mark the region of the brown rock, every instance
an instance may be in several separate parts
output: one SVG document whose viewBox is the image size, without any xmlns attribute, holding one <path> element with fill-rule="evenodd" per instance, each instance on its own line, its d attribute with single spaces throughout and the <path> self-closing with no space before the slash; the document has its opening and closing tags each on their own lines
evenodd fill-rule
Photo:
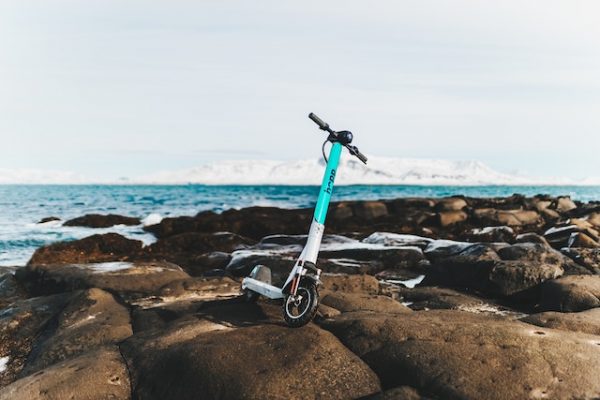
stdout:
<svg viewBox="0 0 600 400">
<path fill-rule="evenodd" d="M 455 197 L 451 197 L 449 198 L 445 198 L 440 200 L 437 204 L 437 209 L 441 211 L 459 211 L 463 209 L 468 206 L 467 202 L 463 198 Z"/>
<path fill-rule="evenodd" d="M 569 196 L 564 196 L 566 197 L 558 197 L 556 201 L 555 209 L 560 213 L 562 213 L 570 211 L 578 207 L 577 206 L 572 200 L 571 200 Z"/>
<path fill-rule="evenodd" d="M 120 400 L 127 400 L 131 398 L 131 391 L 127 368 L 116 346 L 111 346 L 82 355 L 56 364 L 40 372 L 18 380 L 0 390 L 0 400 L 59 400 L 72 399 L 103 400 L 107 399 Z"/>
<path fill-rule="evenodd" d="M 573 312 L 581 311 L 592 308 L 600 307 L 600 276 L 594 275 L 571 275 L 558 279 L 549 281 L 543 284 L 541 288 L 541 300 L 540 309 L 550 311 Z"/>
<path fill-rule="evenodd" d="M 277 399 L 281 398 L 292 399 L 318 398 L 328 399 L 355 398 L 380 392 L 379 381 L 373 372 L 356 356 L 349 351 L 332 335 L 310 324 L 299 330 L 275 325 L 262 325 L 232 329 L 213 323 L 198 321 L 175 326 L 165 332 L 134 336 L 122 345 L 133 379 L 133 393 L 135 398 L 169 400 L 197 399 L 199 394 L 206 398 L 234 399 L 245 398 Z M 290 369 L 290 361 L 295 366 Z"/>
<path fill-rule="evenodd" d="M 56 264 L 85 263 L 96 262 L 123 261 L 129 260 L 142 250 L 142 242 L 128 239 L 116 233 L 110 233 L 101 235 L 93 235 L 84 239 L 67 242 L 61 242 L 42 247 L 37 249 L 27 265 Z"/>
<path fill-rule="evenodd" d="M 594 248 L 600 248 L 600 243 L 592 238 L 586 234 L 582 232 L 577 233 L 573 233 L 569 239 L 568 243 L 569 247 Z"/>
<path fill-rule="evenodd" d="M 57 327 L 51 326 L 41 335 L 33 346 L 33 350 L 21 375 L 25 376 L 58 362 L 110 344 L 115 344 L 132 335 L 132 329 L 128 310 L 117 302 L 111 294 L 100 289 L 93 288 L 79 293 L 69 301 L 68 305 L 57 315 Z"/>
<path fill-rule="evenodd" d="M 119 262 L 117 263 L 78 264 L 54 265 L 30 265 L 18 270 L 16 276 L 20 283 L 24 285 L 30 293 L 37 294 L 55 293 L 96 287 L 113 292 L 133 294 L 148 294 L 153 293 L 163 286 L 173 281 L 189 278 L 189 275 L 176 265 L 164 262 L 136 263 Z"/>
<path fill-rule="evenodd" d="M 0 272 L 0 310 L 1 310 L 10 304 L 15 301 L 24 299 L 26 297 L 26 293 L 16 280 L 13 274 L 9 273 L 1 274 Z"/>
<path fill-rule="evenodd" d="M 535 325 L 548 328 L 587 333 L 595 335 L 600 335 L 600 308 L 595 308 L 587 310 L 573 313 L 551 312 L 546 312 L 530 315 L 521 319 L 521 321 Z"/>
<path fill-rule="evenodd" d="M 321 321 L 321 325 L 332 332 L 350 349 L 364 360 L 379 376 L 385 389 L 408 385 L 434 398 L 479 399 L 520 399 L 548 397 L 553 399 L 594 398 L 600 396 L 600 382 L 597 378 L 600 370 L 600 339 L 596 336 L 547 329 L 501 318 L 450 310 L 436 310 L 397 315 L 365 313 L 346 313 L 333 318 Z"/>
<path fill-rule="evenodd" d="M 321 276 L 322 285 L 320 290 L 338 291 L 350 293 L 356 293 L 379 294 L 379 282 L 375 277 L 368 275 L 355 275 L 335 274 L 323 273 Z"/>
<path fill-rule="evenodd" d="M 369 201 L 365 202 L 359 203 L 354 207 L 354 214 L 360 218 L 367 220 L 371 220 L 376 219 L 380 217 L 387 216 L 388 214 L 387 206 L 382 202 L 376 201 Z"/>
<path fill-rule="evenodd" d="M 530 232 L 526 233 L 520 234 L 516 236 L 515 241 L 518 243 L 535 243 L 550 247 L 550 245 L 546 239 L 544 237 L 532 232 Z"/>
<path fill-rule="evenodd" d="M 130 226 L 142 224 L 139 218 L 111 214 L 107 215 L 93 214 L 89 214 L 84 216 L 65 221 L 64 226 L 80 226 L 94 228 L 105 228 L 117 225 L 128 225 Z"/>
<path fill-rule="evenodd" d="M 21 371 L 30 353 L 34 341 L 43 331 L 52 319 L 61 311 L 72 295 L 68 294 L 61 294 L 52 296 L 34 298 L 26 300 L 22 300 L 12 303 L 10 307 L 0 311 L 0 358 L 5 359 L 6 368 L 0 372 L 0 388 L 14 381 Z"/>
<path fill-rule="evenodd" d="M 485 303 L 483 300 L 477 297 L 463 293 L 450 289 L 431 286 L 407 288 L 400 288 L 398 293 L 401 301 L 409 303 L 410 308 L 414 310 L 437 309 L 472 309 L 481 308 Z"/>
<path fill-rule="evenodd" d="M 354 293 L 333 292 L 329 293 L 325 292 L 321 294 L 321 303 L 327 306 L 332 307 L 342 312 L 365 311 L 370 311 L 386 313 L 403 313 L 412 312 L 412 310 L 389 297 L 385 296 Z"/>
<path fill-rule="evenodd" d="M 466 221 L 468 219 L 468 215 L 462 211 L 443 211 L 438 213 L 438 217 L 439 223 L 442 227 L 446 227 L 457 223 Z"/>
</svg>

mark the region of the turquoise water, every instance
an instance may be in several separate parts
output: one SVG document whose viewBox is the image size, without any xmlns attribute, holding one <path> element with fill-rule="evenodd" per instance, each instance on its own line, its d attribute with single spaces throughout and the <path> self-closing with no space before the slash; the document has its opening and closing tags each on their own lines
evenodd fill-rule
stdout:
<svg viewBox="0 0 600 400">
<path fill-rule="evenodd" d="M 0 185 L 0 265 L 24 265 L 37 247 L 56 241 L 77 239 L 99 232 L 115 231 L 149 243 L 154 239 L 144 232 L 142 227 L 119 227 L 101 230 L 62 227 L 61 223 L 36 224 L 42 217 L 55 216 L 65 220 L 88 213 L 115 213 L 145 218 L 151 215 L 153 220 L 168 216 L 193 215 L 204 210 L 221 211 L 232 208 L 240 208 L 256 205 L 288 208 L 313 207 L 319 190 L 318 186 L 216 186 L 194 185 L 172 186 L 66 185 Z M 332 201 L 379 199 L 403 197 L 440 197 L 461 194 L 474 197 L 507 196 L 516 193 L 531 195 L 542 193 L 554 195 L 569 195 L 574 199 L 583 201 L 600 200 L 600 187 L 558 186 L 481 186 L 467 187 L 445 186 L 339 186 L 334 189 Z"/>
</svg>

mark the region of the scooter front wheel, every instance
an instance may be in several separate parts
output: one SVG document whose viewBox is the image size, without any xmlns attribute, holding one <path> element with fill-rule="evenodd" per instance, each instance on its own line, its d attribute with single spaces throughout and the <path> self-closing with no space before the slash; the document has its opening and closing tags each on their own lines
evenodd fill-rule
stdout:
<svg viewBox="0 0 600 400">
<path fill-rule="evenodd" d="M 315 284 L 310 281 L 305 281 L 300 283 L 295 296 L 287 295 L 284 300 L 283 309 L 284 318 L 287 324 L 291 327 L 302 327 L 313 319 L 317 311 L 319 299 L 319 295 Z"/>
</svg>

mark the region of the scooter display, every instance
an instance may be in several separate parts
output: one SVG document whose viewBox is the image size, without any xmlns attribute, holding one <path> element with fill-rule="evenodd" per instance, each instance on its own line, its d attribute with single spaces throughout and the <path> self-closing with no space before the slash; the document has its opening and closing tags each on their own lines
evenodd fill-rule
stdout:
<svg viewBox="0 0 600 400">
<path fill-rule="evenodd" d="M 260 294 L 271 299 L 283 299 L 283 315 L 286 322 L 290 327 L 301 327 L 313 319 L 317 311 L 319 300 L 318 287 L 320 283 L 321 271 L 316 265 L 325 226 L 325 220 L 332 193 L 337 170 L 341 154 L 344 147 L 354 156 L 366 164 L 368 159 L 359 151 L 357 147 L 352 145 L 353 135 L 350 131 L 334 131 L 323 121 L 313 113 L 309 113 L 309 118 L 317 124 L 321 130 L 327 132 L 328 136 L 322 147 L 323 156 L 326 163 L 326 167 L 314 212 L 314 217 L 310 227 L 306 243 L 284 284 L 281 288 L 273 285 L 271 281 L 271 270 L 263 265 L 255 266 L 249 277 L 244 278 L 242 282 L 243 295 L 247 301 L 256 301 Z M 325 152 L 325 146 L 329 141 L 332 145 L 327 158 Z"/>
</svg>

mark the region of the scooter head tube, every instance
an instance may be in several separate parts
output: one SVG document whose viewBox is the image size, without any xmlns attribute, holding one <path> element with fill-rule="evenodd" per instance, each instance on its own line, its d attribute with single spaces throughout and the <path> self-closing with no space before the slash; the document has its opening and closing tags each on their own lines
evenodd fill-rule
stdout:
<svg viewBox="0 0 600 400">
<path fill-rule="evenodd" d="M 326 170 L 324 175 L 315 210 L 314 217 L 317 222 L 321 224 L 325 223 L 328 206 L 332 195 L 335 178 L 342 150 L 342 144 L 338 142 L 334 142 L 330 151 Z"/>
</svg>

